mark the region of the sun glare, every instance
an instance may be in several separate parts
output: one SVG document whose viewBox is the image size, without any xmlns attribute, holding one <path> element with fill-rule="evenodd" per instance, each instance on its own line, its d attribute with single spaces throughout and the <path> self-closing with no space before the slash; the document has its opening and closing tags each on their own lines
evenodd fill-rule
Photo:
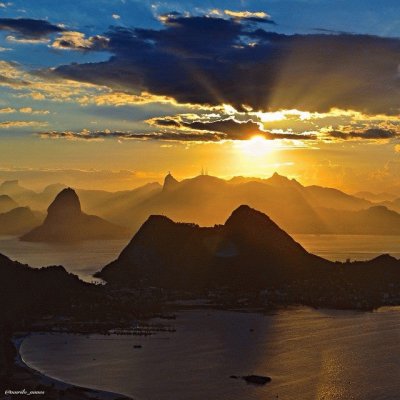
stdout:
<svg viewBox="0 0 400 400">
<path fill-rule="evenodd" d="M 263 177 L 272 173 L 276 169 L 276 165 L 280 162 L 279 157 L 279 151 L 281 148 L 281 140 L 269 140 L 261 135 L 255 135 L 246 140 L 238 140 L 233 143 L 234 149 L 231 168 L 235 171 L 230 173 L 245 176 L 256 176 Z"/>
<path fill-rule="evenodd" d="M 262 157 L 268 154 L 274 150 L 275 146 L 274 141 L 265 139 L 262 135 L 256 135 L 249 139 L 241 142 L 239 145 L 241 150 L 244 154 L 249 155 L 255 157 Z"/>
<path fill-rule="evenodd" d="M 284 120 L 296 118 L 303 121 L 311 118 L 313 114 L 309 112 L 302 111 L 294 109 L 289 110 L 285 110 L 270 112 L 259 112 L 253 113 L 259 117 L 261 121 L 265 123 L 272 122 L 284 121 Z"/>
</svg>

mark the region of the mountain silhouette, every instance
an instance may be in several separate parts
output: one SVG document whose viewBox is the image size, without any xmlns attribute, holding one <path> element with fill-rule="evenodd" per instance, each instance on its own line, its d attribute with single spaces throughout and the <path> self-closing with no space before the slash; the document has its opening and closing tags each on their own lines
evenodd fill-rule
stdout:
<svg viewBox="0 0 400 400">
<path fill-rule="evenodd" d="M 302 186 L 299 182 L 294 179 L 290 179 L 275 172 L 270 178 L 264 180 L 264 182 L 273 186 L 281 186 L 302 187 Z"/>
<path fill-rule="evenodd" d="M 79 199 L 75 191 L 70 188 L 66 188 L 59 193 L 47 209 L 47 216 L 42 225 L 40 225 L 21 237 L 21 240 L 28 241 L 59 242 L 66 242 L 99 239 L 116 239 L 126 237 L 127 233 L 126 229 L 111 223 L 99 217 L 83 213 Z"/>
<path fill-rule="evenodd" d="M 110 192 L 99 190 L 89 190 L 81 189 L 77 190 L 77 193 L 85 210 L 89 210 L 93 214 L 98 215 L 115 223 L 120 224 L 125 226 L 127 221 L 130 217 L 135 207 L 161 191 L 163 187 L 158 183 L 150 183 L 131 190 L 114 192 Z"/>
<path fill-rule="evenodd" d="M 233 212 L 224 224 L 211 227 L 200 227 L 195 224 L 173 222 L 167 217 L 158 215 L 150 216 L 115 261 L 107 265 L 95 275 L 116 287 L 158 287 L 169 290 L 197 293 L 208 293 L 215 290 L 238 295 L 238 293 L 269 293 L 277 304 L 299 304 L 322 307 L 372 309 L 384 304 L 398 304 L 398 286 L 394 283 L 400 281 L 400 261 L 389 255 L 382 255 L 368 261 L 344 262 L 331 262 L 308 252 L 266 215 L 243 204 Z"/>
<path fill-rule="evenodd" d="M 0 213 L 0 235 L 20 235 L 25 233 L 29 231 L 43 222 L 44 216 L 42 213 L 33 211 L 28 207 L 17 207 L 5 213 Z"/>
<path fill-rule="evenodd" d="M 27 194 L 24 198 L 25 204 L 29 204 L 31 208 L 40 210 L 44 211 L 46 207 L 50 204 L 57 194 L 67 187 L 66 185 L 59 183 L 55 183 L 49 185 L 44 188 L 41 192 L 32 194 L 33 193 Z"/>
<path fill-rule="evenodd" d="M 25 200 L 29 197 L 35 194 L 35 192 L 20 185 L 19 181 L 17 180 L 11 180 L 7 181 L 4 181 L 0 186 L 0 194 L 4 194 L 8 195 L 21 204 L 23 204 L 23 200 Z"/>
<path fill-rule="evenodd" d="M 321 218 L 319 209 L 331 208 L 341 211 L 359 211 L 374 205 L 366 200 L 354 197 L 335 189 L 312 186 L 303 186 L 295 180 L 275 174 L 270 179 L 236 178 L 229 181 L 206 175 L 202 175 L 179 182 L 169 173 L 165 178 L 163 188 L 156 188 L 138 201 L 130 201 L 128 207 L 113 206 L 112 210 L 106 206 L 103 210 L 96 208 L 96 214 L 106 218 L 113 222 L 126 225 L 132 232 L 136 232 L 149 216 L 157 214 L 167 215 L 175 221 L 184 222 L 193 222 L 203 226 L 211 226 L 215 224 L 222 224 L 229 216 L 229 210 L 235 209 L 242 204 L 247 204 L 252 207 L 268 214 L 286 231 L 292 233 L 333 233 L 335 228 L 335 221 Z M 358 228 L 362 234 L 362 223 Z"/>
<path fill-rule="evenodd" d="M 229 216 L 230 211 L 244 204 L 268 214 L 283 229 L 291 234 L 400 234 L 400 199 L 375 203 L 368 200 L 347 194 L 337 189 L 318 186 L 304 186 L 299 182 L 276 173 L 268 179 L 239 177 L 226 180 L 206 175 L 202 175 L 179 181 L 170 173 L 165 177 L 163 186 L 157 183 L 152 183 L 130 190 L 115 192 L 81 189 L 76 190 L 83 208 L 88 214 L 96 215 L 118 225 L 126 226 L 131 234 L 135 233 L 150 215 L 167 215 L 175 221 L 181 222 L 196 223 L 202 226 L 210 226 L 223 223 Z M 17 181 L 5 182 L 1 187 L 20 194 L 14 198 L 20 205 L 27 206 L 34 210 L 44 210 L 64 185 L 60 184 L 50 185 L 38 193 L 22 188 Z M 372 208 L 378 205 L 386 206 L 387 210 L 382 209 L 378 212 Z"/>
<path fill-rule="evenodd" d="M 13 209 L 14 208 L 18 207 L 18 203 L 13 200 L 10 196 L 6 195 L 0 195 L 0 213 L 4 213 L 9 211 Z"/>
<path fill-rule="evenodd" d="M 163 191 L 169 191 L 175 189 L 179 184 L 179 182 L 174 178 L 170 172 L 169 172 L 164 179 L 163 187 Z"/>
<path fill-rule="evenodd" d="M 7 324 L 11 326 L 50 314 L 63 315 L 72 311 L 78 307 L 86 307 L 90 304 L 99 304 L 102 300 L 97 294 L 97 288 L 93 285 L 81 281 L 76 275 L 69 273 L 61 266 L 54 266 L 39 268 L 32 268 L 27 265 L 12 260 L 0 253 L 0 304 L 0 325 Z"/>
<path fill-rule="evenodd" d="M 389 201 L 389 202 L 394 200 L 399 197 L 396 194 L 384 192 L 376 193 L 374 193 L 366 191 L 362 191 L 355 193 L 354 196 L 376 203 L 382 202 Z"/>
<path fill-rule="evenodd" d="M 335 234 L 360 234 L 360 227 L 362 227 L 362 233 L 372 235 L 400 235 L 400 214 L 382 205 L 376 205 L 365 209 L 357 211 L 339 210 L 324 208 L 317 209 L 320 218 L 326 225 L 330 227 L 330 233 Z"/>
<path fill-rule="evenodd" d="M 226 284 L 239 285 L 246 284 L 250 287 L 262 287 L 272 281 L 277 283 L 312 275 L 316 269 L 321 268 L 329 262 L 308 252 L 281 229 L 266 215 L 243 204 L 233 212 L 224 225 L 218 225 L 214 227 L 200 227 L 194 224 L 176 223 L 164 216 L 151 216 L 143 225 L 116 261 L 108 265 L 96 275 L 110 282 L 127 282 L 175 288 L 206 287 Z"/>
</svg>

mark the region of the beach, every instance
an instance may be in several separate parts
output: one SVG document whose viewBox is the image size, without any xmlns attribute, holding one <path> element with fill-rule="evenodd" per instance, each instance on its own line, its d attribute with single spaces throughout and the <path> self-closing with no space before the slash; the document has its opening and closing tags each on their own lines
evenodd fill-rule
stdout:
<svg viewBox="0 0 400 400">
<path fill-rule="evenodd" d="M 119 394 L 106 391 L 90 389 L 73 385 L 50 377 L 32 368 L 26 364 L 21 356 L 20 351 L 21 346 L 25 339 L 29 337 L 31 333 L 18 333 L 13 336 L 12 342 L 15 348 L 16 352 L 12 374 L 9 385 L 11 387 L 5 387 L 2 395 L 5 400 L 25 397 L 43 399 L 56 400 L 63 396 L 69 400 L 88 400 L 92 399 L 105 400 L 128 400 L 132 398 L 124 396 Z"/>
</svg>

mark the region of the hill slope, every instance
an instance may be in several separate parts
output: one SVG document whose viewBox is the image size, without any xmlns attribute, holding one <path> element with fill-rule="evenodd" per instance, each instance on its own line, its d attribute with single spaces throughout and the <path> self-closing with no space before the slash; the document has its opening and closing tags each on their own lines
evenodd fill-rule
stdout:
<svg viewBox="0 0 400 400">
<path fill-rule="evenodd" d="M 18 207 L 18 203 L 13 200 L 10 196 L 6 195 L 2 194 L 4 195 L 0 195 L 0 213 L 4 213 L 9 211 L 13 209 L 14 208 Z"/>
<path fill-rule="evenodd" d="M 41 213 L 32 211 L 29 207 L 17 207 L 5 213 L 0 213 L 0 235 L 19 235 L 27 232 L 37 226 L 43 221 L 44 217 Z"/>
<path fill-rule="evenodd" d="M 250 293 L 260 293 L 266 289 L 272 302 L 280 304 L 307 304 L 313 306 L 341 308 L 364 308 L 369 309 L 385 304 L 400 304 L 400 261 L 388 255 L 383 255 L 369 261 L 361 262 L 332 262 L 309 253 L 266 215 L 247 206 L 242 205 L 234 211 L 224 224 L 211 227 L 200 227 L 194 224 L 177 223 L 164 216 L 151 216 L 143 225 L 138 232 L 116 260 L 103 268 L 97 275 L 113 285 L 120 286 L 154 286 L 166 289 L 189 291 L 206 291 L 216 289 L 232 289 L 236 291 Z"/>
<path fill-rule="evenodd" d="M 323 259 L 309 253 L 265 215 L 247 206 L 241 206 L 233 212 L 224 225 L 206 228 L 192 224 L 176 223 L 164 216 L 151 216 L 141 228 L 116 261 L 105 267 L 97 276 L 111 282 L 129 282 L 136 284 L 162 286 L 171 288 L 210 287 L 228 284 L 238 286 L 246 284 L 250 289 L 263 287 L 271 282 L 280 283 L 300 278 L 311 277 L 315 271 L 330 263 Z"/>
<path fill-rule="evenodd" d="M 13 318 L 32 318 L 38 315 L 42 315 L 55 312 L 59 314 L 64 310 L 69 309 L 70 305 L 79 294 L 82 294 L 85 289 L 91 290 L 92 286 L 79 280 L 77 276 L 67 273 L 63 267 L 59 266 L 49 267 L 38 269 L 33 269 L 28 266 L 12 260 L 0 254 L 0 302 L 2 306 L 0 309 L 0 325 L 7 321 L 13 322 Z"/>
</svg>

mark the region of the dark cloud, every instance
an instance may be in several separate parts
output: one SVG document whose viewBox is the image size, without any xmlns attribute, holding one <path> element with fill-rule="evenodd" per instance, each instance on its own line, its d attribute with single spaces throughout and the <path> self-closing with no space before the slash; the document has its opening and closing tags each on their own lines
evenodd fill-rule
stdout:
<svg viewBox="0 0 400 400">
<path fill-rule="evenodd" d="M 167 117 L 165 118 L 156 118 L 152 120 L 152 124 L 154 124 L 160 127 L 168 127 L 179 128 L 183 125 L 180 122 L 172 118 Z"/>
<path fill-rule="evenodd" d="M 347 34 L 352 35 L 355 33 L 345 31 L 341 31 L 337 30 L 322 28 L 314 28 L 313 30 L 317 32 L 319 32 L 329 34 Z"/>
<path fill-rule="evenodd" d="M 59 33 L 64 31 L 64 28 L 52 24 L 45 20 L 41 20 L 22 18 L 17 19 L 5 18 L 0 18 L 0 30 L 12 32 L 16 34 L 18 38 L 30 39 L 37 40 L 42 39 L 53 33 Z"/>
<path fill-rule="evenodd" d="M 8 86 L 18 88 L 22 87 L 26 87 L 30 85 L 30 83 L 26 81 L 18 79 L 11 78 L 3 75 L 0 75 L 0 84 L 4 86 Z"/>
<path fill-rule="evenodd" d="M 215 132 L 183 131 L 170 131 L 143 133 L 137 133 L 118 131 L 85 131 L 81 132 L 67 131 L 50 131 L 36 134 L 43 139 L 56 139 L 79 140 L 89 141 L 116 138 L 116 139 L 139 140 L 146 140 L 182 142 L 219 142 L 225 140 L 244 140 L 250 138 L 230 133 Z M 265 132 L 262 135 L 268 140 L 281 139 L 302 140 L 315 139 L 314 135 L 288 134 L 276 134 Z"/>
<path fill-rule="evenodd" d="M 366 139 L 372 140 L 389 139 L 397 137 L 399 135 L 393 130 L 389 130 L 377 128 L 373 128 L 360 131 L 354 131 L 346 132 L 337 130 L 329 132 L 329 136 L 334 138 L 346 140 L 349 139 Z"/>
<path fill-rule="evenodd" d="M 211 121 L 196 121 L 190 122 L 180 121 L 167 117 L 165 118 L 156 118 L 150 121 L 156 125 L 162 127 L 180 128 L 189 129 L 193 131 L 205 131 L 212 132 L 227 140 L 246 140 L 256 135 L 260 135 L 269 140 L 280 139 L 305 140 L 310 139 L 314 139 L 315 135 L 305 135 L 290 133 L 274 133 L 263 131 L 261 124 L 251 120 L 243 121 L 236 121 L 233 117 L 229 118 Z"/>
<path fill-rule="evenodd" d="M 267 18 L 253 17 L 248 17 L 244 19 L 247 21 L 249 21 L 259 23 L 265 23 L 275 25 L 277 25 L 276 22 L 272 20 Z"/>
<path fill-rule="evenodd" d="M 242 32 L 244 26 L 238 21 L 226 20 L 218 18 L 202 17 L 176 17 L 172 18 L 167 18 L 164 22 L 166 29 L 161 30 L 141 29 L 135 29 L 133 32 L 137 39 L 147 43 L 152 44 L 152 48 L 158 52 L 163 52 L 176 55 L 180 57 L 199 57 L 203 58 L 213 56 L 217 56 L 226 52 L 232 44 L 239 41 L 239 36 Z"/>
<path fill-rule="evenodd" d="M 251 120 L 246 121 L 242 122 L 237 121 L 232 118 L 228 118 L 230 119 L 225 119 L 213 121 L 196 121 L 189 123 L 183 123 L 183 126 L 198 130 L 203 130 L 219 132 L 227 134 L 231 139 L 248 139 L 253 136 L 258 134 L 265 135 L 271 135 L 261 129 L 259 124 Z"/>
<path fill-rule="evenodd" d="M 116 131 L 85 131 L 81 132 L 65 131 L 51 131 L 49 132 L 43 132 L 38 134 L 39 137 L 47 139 L 87 140 L 87 141 L 94 140 L 99 140 L 111 138 L 123 139 L 140 140 L 174 141 L 179 142 L 217 142 L 225 139 L 224 135 L 220 135 L 209 132 L 200 133 L 180 132 L 161 132 L 139 133 Z"/>
<path fill-rule="evenodd" d="M 230 104 L 238 109 L 243 109 L 241 105 L 247 105 L 257 110 L 295 109 L 325 112 L 333 107 L 357 110 L 366 113 L 398 114 L 400 106 L 400 78 L 399 74 L 400 52 L 400 39 L 348 34 L 335 34 L 285 35 L 254 28 L 244 20 L 173 15 L 162 20 L 164 28 L 160 30 L 142 29 L 114 28 L 105 35 L 109 38 L 108 49 L 113 55 L 107 62 L 67 65 L 46 73 L 63 77 L 108 86 L 115 89 L 139 93 L 143 91 L 173 97 L 179 102 L 206 105 Z"/>
</svg>

